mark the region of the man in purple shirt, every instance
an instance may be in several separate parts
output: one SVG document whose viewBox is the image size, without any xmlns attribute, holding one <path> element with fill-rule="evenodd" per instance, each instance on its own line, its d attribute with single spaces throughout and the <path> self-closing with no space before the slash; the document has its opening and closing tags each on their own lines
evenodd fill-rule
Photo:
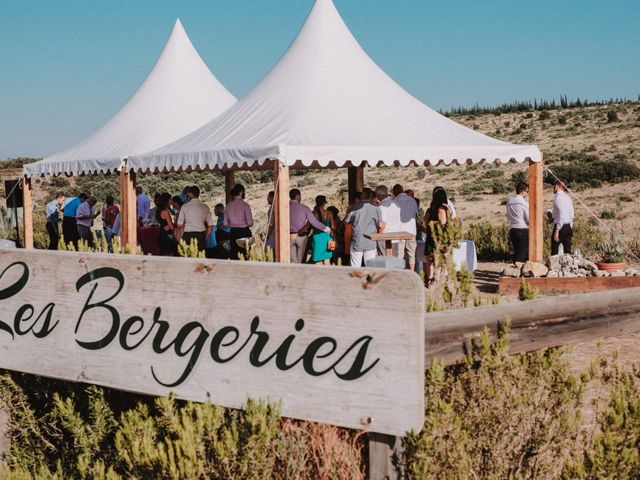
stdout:
<svg viewBox="0 0 640 480">
<path fill-rule="evenodd" d="M 310 230 L 309 225 L 321 231 L 331 233 L 331 229 L 317 219 L 310 208 L 305 205 L 301 204 L 301 193 L 299 189 L 292 189 L 289 194 L 290 198 L 290 257 L 291 263 L 303 263 L 305 255 L 308 236 Z"/>
</svg>

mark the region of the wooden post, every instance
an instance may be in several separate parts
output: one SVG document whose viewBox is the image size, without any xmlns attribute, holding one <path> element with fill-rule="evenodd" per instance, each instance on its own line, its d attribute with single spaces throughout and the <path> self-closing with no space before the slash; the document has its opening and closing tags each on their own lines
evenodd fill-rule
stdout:
<svg viewBox="0 0 640 480">
<path fill-rule="evenodd" d="M 275 217 L 275 261 L 281 263 L 290 263 L 290 231 L 289 188 L 290 184 L 289 179 L 289 167 L 281 164 L 279 160 L 274 160 L 274 173 L 275 195 L 273 204 Z"/>
<path fill-rule="evenodd" d="M 364 164 L 356 167 L 352 166 L 348 167 L 348 189 L 349 205 L 353 204 L 355 200 L 355 196 L 356 192 L 361 192 L 364 187 Z"/>
<path fill-rule="evenodd" d="M 399 457 L 401 453 L 401 438 L 389 435 L 374 433 L 369 433 L 369 480 L 385 480 L 398 479 L 402 478 L 401 471 L 397 468 Z"/>
<path fill-rule="evenodd" d="M 135 187 L 135 180 L 136 176 L 133 171 L 127 171 L 125 166 L 120 173 L 121 217 L 121 229 L 120 234 L 122 246 L 127 249 L 131 254 L 135 253 L 137 246 L 137 203 Z"/>
<path fill-rule="evenodd" d="M 10 445 L 10 422 L 11 418 L 9 408 L 0 400 L 0 458 L 3 458 L 3 455 L 9 453 Z"/>
<path fill-rule="evenodd" d="M 225 182 L 225 202 L 228 203 L 232 200 L 231 195 L 231 191 L 235 184 L 235 178 L 234 171 L 228 170 L 224 172 Z"/>
<path fill-rule="evenodd" d="M 22 184 L 23 206 L 24 245 L 24 249 L 34 249 L 33 228 L 33 215 L 32 192 L 32 186 L 31 179 L 23 175 Z M 17 224 L 17 217 L 16 222 Z"/>
<path fill-rule="evenodd" d="M 533 262 L 543 262 L 544 229 L 543 173 L 543 159 L 541 158 L 540 162 L 529 162 L 529 260 Z"/>
</svg>

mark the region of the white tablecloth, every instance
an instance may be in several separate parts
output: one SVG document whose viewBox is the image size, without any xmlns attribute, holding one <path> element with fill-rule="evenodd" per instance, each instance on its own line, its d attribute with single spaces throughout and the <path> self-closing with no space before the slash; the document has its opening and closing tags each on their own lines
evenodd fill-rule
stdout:
<svg viewBox="0 0 640 480">
<path fill-rule="evenodd" d="M 462 266 L 466 266 L 467 270 L 474 272 L 477 267 L 477 257 L 476 248 L 474 242 L 466 240 L 461 240 L 459 243 L 459 247 L 453 250 L 453 261 L 456 271 L 461 271 Z"/>
</svg>

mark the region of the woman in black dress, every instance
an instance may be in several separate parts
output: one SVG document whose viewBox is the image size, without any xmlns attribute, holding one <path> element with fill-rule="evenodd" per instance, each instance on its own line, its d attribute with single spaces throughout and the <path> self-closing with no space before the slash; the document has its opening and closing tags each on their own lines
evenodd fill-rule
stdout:
<svg viewBox="0 0 640 480">
<path fill-rule="evenodd" d="M 425 252 L 425 277 L 428 284 L 435 280 L 436 261 L 435 256 L 436 245 L 434 235 L 435 226 L 439 223 L 442 227 L 446 226 L 449 220 L 449 211 L 447 194 L 443 187 L 436 187 L 433 191 L 431 204 L 425 213 L 422 229 L 426 233 Z"/>
<path fill-rule="evenodd" d="M 160 225 L 160 231 L 158 235 L 158 240 L 160 255 L 165 256 L 175 256 L 177 253 L 177 244 L 174 232 L 174 224 L 171 209 L 170 211 L 169 203 L 171 199 L 171 194 L 165 193 L 160 196 L 156 210 L 156 219 Z"/>
</svg>

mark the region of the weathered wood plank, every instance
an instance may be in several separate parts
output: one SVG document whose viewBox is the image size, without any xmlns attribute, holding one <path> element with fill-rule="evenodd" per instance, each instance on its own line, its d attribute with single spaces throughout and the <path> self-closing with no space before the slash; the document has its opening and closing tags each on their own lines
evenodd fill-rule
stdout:
<svg viewBox="0 0 640 480">
<path fill-rule="evenodd" d="M 369 449 L 368 476 L 369 480 L 398 480 L 402 478 L 402 474 L 399 468 L 397 468 L 400 454 L 401 456 L 402 438 L 398 437 L 376 433 L 370 433 L 368 445 Z"/>
<path fill-rule="evenodd" d="M 608 291 L 606 290 L 640 287 L 640 277 L 606 277 L 548 278 L 544 277 L 542 278 L 527 278 L 526 280 L 529 285 L 544 293 L 572 294 L 589 292 Z M 517 295 L 520 287 L 520 278 L 501 277 L 499 280 L 499 293 L 502 295 Z"/>
<path fill-rule="evenodd" d="M 376 233 L 368 235 L 363 235 L 366 237 L 372 239 L 370 240 L 379 241 L 405 240 L 409 240 L 415 238 L 415 235 L 407 232 L 386 232 L 384 233 Z"/>
<path fill-rule="evenodd" d="M 2 461 L 3 455 L 9 451 L 10 445 L 10 430 L 9 425 L 10 419 L 10 415 L 9 411 L 5 405 L 0 401 L 0 462 Z"/>
<path fill-rule="evenodd" d="M 417 275 L 408 272 L 223 261 L 0 249 L 0 368 L 154 395 L 165 395 L 172 391 L 180 398 L 239 408 L 249 397 L 282 401 L 283 416 L 396 435 L 422 426 L 424 411 L 424 291 Z"/>
<path fill-rule="evenodd" d="M 511 353 L 522 353 L 546 348 L 592 341 L 604 338 L 640 332 L 640 288 L 632 288 L 596 293 L 582 294 L 563 297 L 555 297 L 511 304 L 481 307 L 459 311 L 450 311 L 425 315 L 425 361 L 427 365 L 434 359 L 441 359 L 447 364 L 452 364 L 462 359 L 464 355 L 464 346 L 486 326 L 495 331 L 496 325 L 507 320 L 511 320 L 510 349 Z"/>
</svg>

